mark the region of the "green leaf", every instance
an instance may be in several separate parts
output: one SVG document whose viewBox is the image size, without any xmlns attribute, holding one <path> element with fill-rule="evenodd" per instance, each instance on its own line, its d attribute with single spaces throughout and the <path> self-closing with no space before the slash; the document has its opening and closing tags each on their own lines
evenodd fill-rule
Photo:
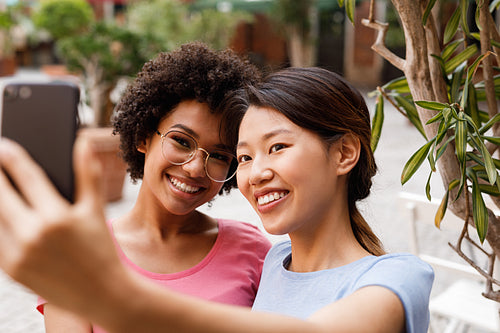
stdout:
<svg viewBox="0 0 500 333">
<path fill-rule="evenodd" d="M 484 139 L 497 145 L 500 145 L 500 137 L 483 136 Z"/>
<path fill-rule="evenodd" d="M 456 125 L 455 136 L 455 142 L 456 154 L 459 161 L 462 165 L 465 163 L 466 159 L 467 136 L 467 123 L 465 119 L 465 116 L 463 112 L 459 112 L 458 115 L 459 119 Z"/>
<path fill-rule="evenodd" d="M 449 188 L 445 193 L 439 206 L 435 216 L 435 225 L 439 230 L 442 221 L 445 215 L 447 209 L 449 194 Z"/>
<path fill-rule="evenodd" d="M 478 30 L 482 30 L 481 24 L 480 21 L 480 10 L 475 10 L 474 16 L 476 27 L 477 25 Z M 469 28 L 466 32 L 469 37 L 470 35 L 470 31 Z M 477 1 L 481 2 L 485 1 L 483 0 L 475 0 Z M 468 24 L 467 25 L 468 27 Z"/>
<path fill-rule="evenodd" d="M 436 156 L 436 162 L 440 158 L 446 149 L 448 145 L 454 139 L 453 137 L 449 137 L 446 142 L 441 145 L 437 151 Z"/>
<path fill-rule="evenodd" d="M 490 119 L 479 129 L 479 133 L 482 134 L 483 134 L 490 129 L 493 125 L 499 121 L 500 121 L 500 113 L 496 113 L 494 117 Z"/>
<path fill-rule="evenodd" d="M 480 41 L 480 33 L 478 32 L 471 32 L 470 35 L 472 37 L 478 41 Z"/>
<path fill-rule="evenodd" d="M 405 76 L 403 76 L 392 80 L 385 84 L 382 88 L 387 91 L 395 91 L 401 94 L 410 93 L 410 91 L 407 80 Z"/>
<path fill-rule="evenodd" d="M 449 20 L 445 28 L 444 35 L 444 44 L 446 44 L 450 42 L 453 38 L 457 31 L 459 25 L 461 13 L 459 9 L 460 8 L 457 8 Z"/>
<path fill-rule="evenodd" d="M 436 172 L 436 161 L 434 158 L 434 154 L 436 147 L 436 142 L 434 142 L 434 143 L 431 147 L 430 153 L 428 154 L 428 158 L 431 170 L 431 175 L 432 173 L 432 172 Z"/>
<path fill-rule="evenodd" d="M 455 40 L 446 45 L 443 50 L 441 55 L 443 60 L 446 61 L 452 56 L 456 49 L 460 46 L 463 41 L 463 39 L 459 39 Z"/>
<path fill-rule="evenodd" d="M 410 121 L 415 127 L 423 136 L 427 141 L 427 136 L 426 136 L 424 128 L 422 124 L 416 108 L 413 102 L 402 96 L 398 94 L 394 96 L 394 98 L 398 104 L 400 106 L 404 109 Z"/>
<path fill-rule="evenodd" d="M 450 182 L 444 196 L 443 196 L 442 200 L 435 217 L 435 223 L 436 227 L 440 228 L 441 223 L 447 209 L 449 194 L 449 192 L 459 184 L 459 181 L 456 179 Z"/>
<path fill-rule="evenodd" d="M 476 154 L 472 152 L 467 152 L 467 159 L 475 162 L 482 166 L 484 166 L 484 163 L 482 159 Z"/>
<path fill-rule="evenodd" d="M 416 104 L 421 107 L 429 110 L 440 111 L 441 111 L 445 108 L 449 107 L 449 105 L 443 103 L 428 101 L 415 101 Z"/>
<path fill-rule="evenodd" d="M 379 141 L 382 130 L 382 127 L 384 119 L 384 103 L 382 94 L 379 94 L 376 101 L 375 112 L 372 123 L 372 128 L 371 145 L 372 151 L 375 151 Z"/>
<path fill-rule="evenodd" d="M 344 0 L 338 0 L 339 7 L 341 7 L 342 8 L 344 4 Z"/>
<path fill-rule="evenodd" d="M 425 188 L 426 196 L 429 201 L 431 201 L 432 198 L 431 197 L 430 191 L 431 189 L 430 183 L 433 172 L 431 171 L 427 180 L 426 186 Z"/>
<path fill-rule="evenodd" d="M 438 113 L 426 122 L 426 124 L 430 124 L 440 120 L 443 119 L 444 119 L 444 112 L 438 112 L 440 113 Z M 444 109 L 442 110 L 444 111 Z"/>
<path fill-rule="evenodd" d="M 473 214 L 477 232 L 481 243 L 483 243 L 485 239 L 487 231 L 488 225 L 488 213 L 483 199 L 481 193 L 477 178 L 473 172 L 469 175 L 472 181 L 472 198 Z"/>
<path fill-rule="evenodd" d="M 459 8 L 461 9 L 461 16 L 460 14 L 461 21 L 461 25 L 462 29 L 466 35 L 469 35 L 470 33 L 469 29 L 469 25 L 467 21 L 467 13 L 469 6 L 469 0 L 460 0 Z"/>
<path fill-rule="evenodd" d="M 452 120 L 452 112 L 451 108 L 447 107 L 449 108 L 442 109 L 444 110 L 442 111 L 444 119 L 447 124 Z"/>
<path fill-rule="evenodd" d="M 426 158 L 430 148 L 433 143 L 434 143 L 435 139 L 432 139 L 425 144 L 416 152 L 412 155 L 405 165 L 401 177 L 401 183 L 404 185 L 418 169 Z"/>
<path fill-rule="evenodd" d="M 490 184 L 492 184 L 496 183 L 497 175 L 497 173 L 496 168 L 491 155 L 483 144 L 481 148 L 481 151 L 485 166 L 488 177 Z"/>
<path fill-rule="evenodd" d="M 428 3 L 423 16 L 422 23 L 425 27 L 429 14 L 430 15 L 433 8 L 436 2 L 436 0 L 430 0 L 429 3 Z"/>
<path fill-rule="evenodd" d="M 474 43 L 465 49 L 457 55 L 446 62 L 445 67 L 445 71 L 446 73 L 450 73 L 454 70 L 461 64 L 465 62 L 475 55 L 477 52 L 477 47 Z"/>
<path fill-rule="evenodd" d="M 463 70 L 464 72 L 463 68 L 461 69 L 456 71 L 452 74 L 450 92 L 450 102 L 453 103 L 457 103 L 459 100 L 459 96 L 460 88 L 462 84 Z"/>
<path fill-rule="evenodd" d="M 493 46 L 497 48 L 500 48 L 500 42 L 495 41 L 497 40 L 491 39 L 490 41 L 492 45 Z"/>
<path fill-rule="evenodd" d="M 481 122 L 479 112 L 477 101 L 476 91 L 475 86 L 471 84 L 469 87 L 469 95 L 468 102 L 466 110 L 470 115 L 474 122 L 476 126 L 477 127 L 481 126 Z"/>
<path fill-rule="evenodd" d="M 346 6 L 346 13 L 350 21 L 354 24 L 355 3 L 357 1 L 353 0 L 345 0 L 347 1 Z"/>
<path fill-rule="evenodd" d="M 442 140 L 443 140 L 447 133 L 447 132 L 451 126 L 448 126 L 446 121 L 441 121 L 438 128 L 437 135 L 435 136 L 436 140 L 436 145 L 440 144 Z"/>
<path fill-rule="evenodd" d="M 491 2 L 489 8 L 490 12 L 492 12 L 500 6 L 500 0 L 494 0 L 492 1 Z"/>
<path fill-rule="evenodd" d="M 491 185 L 483 184 L 479 184 L 479 188 L 482 193 L 487 193 L 485 194 L 496 196 L 500 196 L 500 190 L 499 190 L 497 185 Z"/>
<path fill-rule="evenodd" d="M 469 86 L 469 82 L 466 78 L 466 81 L 464 85 L 463 91 L 460 102 L 460 106 L 462 110 L 464 110 L 467 102 L 469 93 L 468 92 Z"/>
<path fill-rule="evenodd" d="M 480 55 L 468 69 L 468 76 L 467 78 L 470 83 L 472 81 L 472 77 L 476 71 L 479 65 L 484 59 L 490 55 L 489 51 L 488 53 Z"/>
</svg>

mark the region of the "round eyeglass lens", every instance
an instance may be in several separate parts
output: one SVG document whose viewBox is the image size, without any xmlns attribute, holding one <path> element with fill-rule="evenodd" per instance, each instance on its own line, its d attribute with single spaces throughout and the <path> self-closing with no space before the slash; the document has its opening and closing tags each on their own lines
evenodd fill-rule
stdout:
<svg viewBox="0 0 500 333">
<path fill-rule="evenodd" d="M 232 178 L 236 172 L 229 173 L 230 168 L 236 159 L 234 155 L 229 152 L 222 150 L 217 150 L 209 152 L 202 148 L 198 148 L 197 143 L 193 138 L 186 134 L 178 131 L 171 131 L 162 136 L 162 153 L 164 158 L 171 163 L 175 165 L 182 165 L 189 162 L 195 155 L 197 150 L 202 150 L 207 155 L 205 159 L 205 171 L 208 177 L 214 181 L 219 182 L 223 182 Z"/>
<path fill-rule="evenodd" d="M 194 155 L 197 149 L 197 145 L 195 140 L 189 136 L 181 132 L 175 131 L 170 131 L 163 137 L 162 142 L 162 154 L 165 159 L 173 164 L 177 165 L 181 165 L 186 163 L 190 161 Z"/>
<path fill-rule="evenodd" d="M 235 173 L 229 174 L 230 168 L 234 161 L 235 161 L 236 157 L 230 153 L 225 151 L 211 151 L 206 161 L 205 166 L 207 174 L 212 180 L 219 182 L 223 182 L 233 177 Z"/>
</svg>

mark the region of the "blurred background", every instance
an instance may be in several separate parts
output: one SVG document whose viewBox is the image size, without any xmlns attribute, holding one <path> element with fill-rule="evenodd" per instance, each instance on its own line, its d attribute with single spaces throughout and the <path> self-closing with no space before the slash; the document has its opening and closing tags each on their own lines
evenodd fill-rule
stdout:
<svg viewBox="0 0 500 333">
<path fill-rule="evenodd" d="M 92 136 L 102 150 L 98 152 L 108 172 L 105 185 L 108 203 L 107 218 L 117 217 L 132 207 L 139 185 L 131 183 L 125 172 L 125 167 L 117 155 L 118 139 L 111 136 L 110 121 L 114 107 L 125 88 L 146 61 L 162 51 L 169 51 L 188 41 L 201 40 L 216 49 L 231 48 L 247 58 L 265 72 L 289 66 L 319 66 L 340 73 L 362 90 L 372 113 L 375 101 L 369 93 L 379 85 L 401 76 L 400 72 L 370 49 L 376 37 L 375 32 L 361 24 L 361 19 L 368 17 L 370 1 L 357 1 L 353 25 L 347 18 L 344 8 L 340 8 L 336 0 L 41 0 L 0 0 L 0 76 L 41 77 L 76 82 L 81 88 L 82 101 L 80 107 L 81 135 Z M 402 190 L 423 195 L 429 169 L 424 167 L 402 188 L 400 181 L 402 168 L 412 153 L 424 143 L 422 135 L 389 104 L 386 111 L 383 132 L 375 154 L 379 168 L 371 196 L 362 203 L 363 212 L 390 252 L 409 251 L 408 225 L 397 208 L 398 195 Z M 0 333 L 43 332 L 43 317 L 35 311 L 36 296 L 0 272 Z M 218 198 L 201 208 L 206 213 L 218 217 L 239 219 L 261 226 L 257 216 L 238 191 L 233 191 L 230 195 Z M 377 20 L 390 23 L 385 42 L 389 49 L 400 56 L 405 54 L 404 36 L 395 13 L 388 1 L 376 1 L 374 12 Z M 426 238 L 423 247 L 450 260 L 461 261 L 446 243 L 456 239 L 456 233 L 441 232 L 432 226 L 426 226 L 418 232 Z M 444 193 L 438 173 L 431 181 L 432 195 L 439 199 Z M 438 275 L 433 293 L 439 293 L 451 280 L 448 275 Z M 270 237 L 273 242 L 283 237 Z"/>
</svg>

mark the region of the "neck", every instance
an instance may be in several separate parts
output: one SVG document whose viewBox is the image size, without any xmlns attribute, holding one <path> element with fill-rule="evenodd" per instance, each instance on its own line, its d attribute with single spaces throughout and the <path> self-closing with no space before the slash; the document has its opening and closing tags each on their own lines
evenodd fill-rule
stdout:
<svg viewBox="0 0 500 333">
<path fill-rule="evenodd" d="M 333 210 L 334 213 L 320 223 L 316 223 L 313 229 L 310 223 L 307 232 L 299 230 L 289 234 L 292 246 L 292 259 L 288 269 L 297 272 L 309 272 L 339 267 L 350 263 L 360 259 L 370 254 L 359 244 L 354 235 L 351 227 L 349 214 L 347 206 L 342 206 L 346 209 L 339 208 Z"/>
<path fill-rule="evenodd" d="M 132 210 L 117 220 L 118 223 L 129 230 L 141 230 L 146 232 L 151 236 L 163 240 L 174 237 L 191 234 L 199 234 L 216 227 L 216 222 L 204 214 L 195 210 L 183 215 L 177 215 L 170 212 L 159 202 L 148 197 L 144 197 L 139 193 L 137 200 Z"/>
</svg>

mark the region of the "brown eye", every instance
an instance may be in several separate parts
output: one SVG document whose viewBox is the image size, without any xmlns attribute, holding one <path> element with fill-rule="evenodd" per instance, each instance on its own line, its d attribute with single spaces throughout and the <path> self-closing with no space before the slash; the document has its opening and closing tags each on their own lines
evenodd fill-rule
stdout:
<svg viewBox="0 0 500 333">
<path fill-rule="evenodd" d="M 278 151 L 284 148 L 285 148 L 287 147 L 283 144 L 274 144 L 270 149 L 270 153 L 273 153 Z"/>
<path fill-rule="evenodd" d="M 240 155 L 237 160 L 238 162 L 238 164 L 240 164 L 251 160 L 251 157 L 247 155 Z"/>
</svg>

